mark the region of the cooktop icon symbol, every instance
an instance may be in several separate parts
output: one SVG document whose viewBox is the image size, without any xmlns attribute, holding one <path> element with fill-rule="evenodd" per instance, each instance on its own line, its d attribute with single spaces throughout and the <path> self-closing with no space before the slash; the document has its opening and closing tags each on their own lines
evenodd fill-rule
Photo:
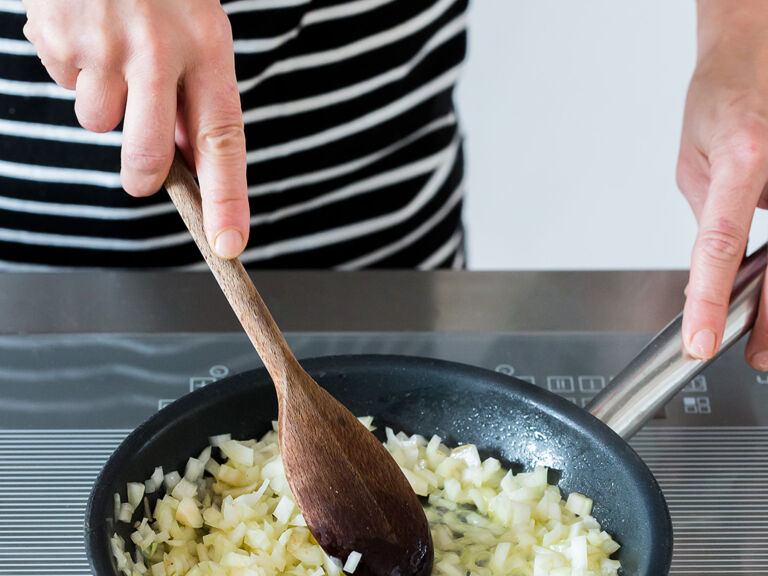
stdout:
<svg viewBox="0 0 768 576">
<path fill-rule="evenodd" d="M 513 366 L 509 364 L 500 364 L 496 366 L 495 371 L 503 374 L 511 376 L 514 375 L 515 370 Z"/>
<path fill-rule="evenodd" d="M 190 378 L 190 392 L 205 386 L 229 375 L 230 369 L 224 365 L 214 365 L 209 370 L 210 376 L 194 377 Z"/>
<path fill-rule="evenodd" d="M 228 376 L 230 371 L 228 367 L 223 365 L 215 365 L 210 368 L 209 372 L 212 377 L 217 379 L 222 378 Z"/>
<path fill-rule="evenodd" d="M 560 393 L 573 393 L 575 389 L 573 377 L 569 376 L 547 376 L 547 387 L 551 392 Z"/>
</svg>

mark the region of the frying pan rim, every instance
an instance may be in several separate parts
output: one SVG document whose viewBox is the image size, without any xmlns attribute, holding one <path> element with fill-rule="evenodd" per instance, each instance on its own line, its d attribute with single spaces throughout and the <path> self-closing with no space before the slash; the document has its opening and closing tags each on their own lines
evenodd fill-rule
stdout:
<svg viewBox="0 0 768 576">
<path fill-rule="evenodd" d="M 673 541 L 672 523 L 667 503 L 659 485 L 649 468 L 632 447 L 605 424 L 586 410 L 547 390 L 514 377 L 467 364 L 419 356 L 380 354 L 356 354 L 313 357 L 301 360 L 302 366 L 312 375 L 362 368 L 373 370 L 377 365 L 389 369 L 428 369 L 438 372 L 447 370 L 473 378 L 482 378 L 485 385 L 507 391 L 514 389 L 528 402 L 536 403 L 547 415 L 562 421 L 573 421 L 592 433 L 607 435 L 625 466 L 640 471 L 632 475 L 645 475 L 641 490 L 651 498 L 658 497 L 660 517 L 655 518 L 653 531 L 659 534 L 664 545 L 662 549 L 649 551 L 653 556 L 650 564 L 651 574 L 666 574 L 671 564 Z M 175 422 L 183 415 L 188 415 L 200 398 L 215 394 L 230 384 L 253 379 L 255 374 L 263 379 L 267 372 L 261 367 L 230 376 L 184 395 L 151 416 L 130 432 L 110 456 L 95 480 L 87 502 L 84 519 L 84 540 L 90 571 L 96 576 L 111 576 L 110 552 L 102 535 L 102 529 L 107 528 L 106 519 L 92 517 L 102 508 L 105 498 L 111 501 L 114 495 L 105 491 L 120 469 L 120 462 Z"/>
</svg>

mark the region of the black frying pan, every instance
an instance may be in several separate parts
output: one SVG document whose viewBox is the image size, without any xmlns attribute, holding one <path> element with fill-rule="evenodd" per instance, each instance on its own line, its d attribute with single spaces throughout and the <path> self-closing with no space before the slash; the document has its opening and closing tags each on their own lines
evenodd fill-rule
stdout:
<svg viewBox="0 0 768 576">
<path fill-rule="evenodd" d="M 668 509 L 658 484 L 640 457 L 605 424 L 570 402 L 526 382 L 479 368 L 434 360 L 393 356 L 351 356 L 320 358 L 301 362 L 318 383 L 358 415 L 373 415 L 381 431 L 385 425 L 410 434 L 440 435 L 448 445 L 471 442 L 487 455 L 495 455 L 518 471 L 539 464 L 551 467 L 563 492 L 582 492 L 594 500 L 593 515 L 622 546 L 617 556 L 628 575 L 660 576 L 668 573 L 672 550 L 672 530 Z M 125 500 L 125 484 L 149 477 L 156 466 L 162 465 L 164 470 L 179 469 L 208 443 L 208 436 L 230 432 L 236 438 L 259 437 L 271 429 L 271 421 L 277 418 L 277 405 L 273 386 L 265 370 L 256 370 L 219 381 L 185 396 L 161 411 L 131 433 L 110 458 L 96 482 L 86 513 L 86 543 L 92 571 L 97 576 L 117 576 L 108 541 L 111 529 L 107 519 L 113 517 L 113 493 L 120 492 Z M 130 526 L 119 524 L 127 543 Z"/>
<path fill-rule="evenodd" d="M 594 500 L 593 515 L 622 546 L 617 554 L 626 575 L 657 576 L 668 574 L 672 551 L 672 529 L 668 510 L 660 488 L 645 464 L 621 437 L 629 438 L 652 414 L 710 362 L 689 358 L 682 349 L 681 316 L 669 323 L 584 411 L 567 401 L 523 381 L 478 368 L 434 360 L 391 356 L 326 357 L 301 362 L 316 381 L 356 414 L 374 416 L 380 431 L 385 425 L 412 434 L 439 435 L 449 444 L 472 443 L 487 454 L 493 454 L 517 471 L 543 464 L 554 471 L 555 480 L 564 492 L 581 492 Z M 86 513 L 86 547 L 94 576 L 118 576 L 108 544 L 115 491 L 124 497 L 127 482 L 147 479 L 156 466 L 178 470 L 207 444 L 209 436 L 231 432 L 235 438 L 258 438 L 271 428 L 271 421 L 277 419 L 277 404 L 273 386 L 266 370 L 255 370 L 217 382 L 184 397 L 158 413 L 132 432 L 109 459 L 92 490 Z M 733 292 L 723 343 L 719 355 L 749 330 L 755 318 L 766 261 L 765 246 L 743 262 Z M 122 523 L 118 529 L 129 545 L 130 526 Z"/>
</svg>

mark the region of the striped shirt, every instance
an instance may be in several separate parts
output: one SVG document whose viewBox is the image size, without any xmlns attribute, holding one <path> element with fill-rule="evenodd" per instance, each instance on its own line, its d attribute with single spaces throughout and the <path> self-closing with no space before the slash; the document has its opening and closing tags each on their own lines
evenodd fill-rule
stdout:
<svg viewBox="0 0 768 576">
<path fill-rule="evenodd" d="M 453 90 L 466 51 L 466 0 L 234 0 L 221 2 L 232 23 L 236 67 L 246 133 L 251 230 L 250 241 L 241 259 L 251 268 L 430 268 L 463 266 L 462 189 L 463 174 L 462 145 L 453 103 Z M 119 175 L 121 131 L 99 134 L 79 128 L 73 109 L 74 93 L 54 85 L 21 32 L 26 19 L 20 0 L 0 0 L 0 268 L 71 267 L 203 267 L 202 259 L 165 192 L 137 200 L 121 190 Z"/>
</svg>

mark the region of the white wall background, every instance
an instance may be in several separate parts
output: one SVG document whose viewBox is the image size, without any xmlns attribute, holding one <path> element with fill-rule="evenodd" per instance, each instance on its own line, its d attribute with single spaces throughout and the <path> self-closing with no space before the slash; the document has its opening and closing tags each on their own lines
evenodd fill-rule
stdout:
<svg viewBox="0 0 768 576">
<path fill-rule="evenodd" d="M 695 2 L 691 0 L 645 0 L 633 2 L 610 0 L 472 0 L 470 8 L 469 57 L 457 97 L 466 136 L 468 166 L 466 216 L 468 231 L 469 264 L 472 269 L 548 269 L 687 268 L 696 225 L 687 204 L 676 188 L 674 174 L 685 93 L 695 60 Z M 758 216 L 753 226 L 764 237 L 768 219 Z"/>
</svg>

